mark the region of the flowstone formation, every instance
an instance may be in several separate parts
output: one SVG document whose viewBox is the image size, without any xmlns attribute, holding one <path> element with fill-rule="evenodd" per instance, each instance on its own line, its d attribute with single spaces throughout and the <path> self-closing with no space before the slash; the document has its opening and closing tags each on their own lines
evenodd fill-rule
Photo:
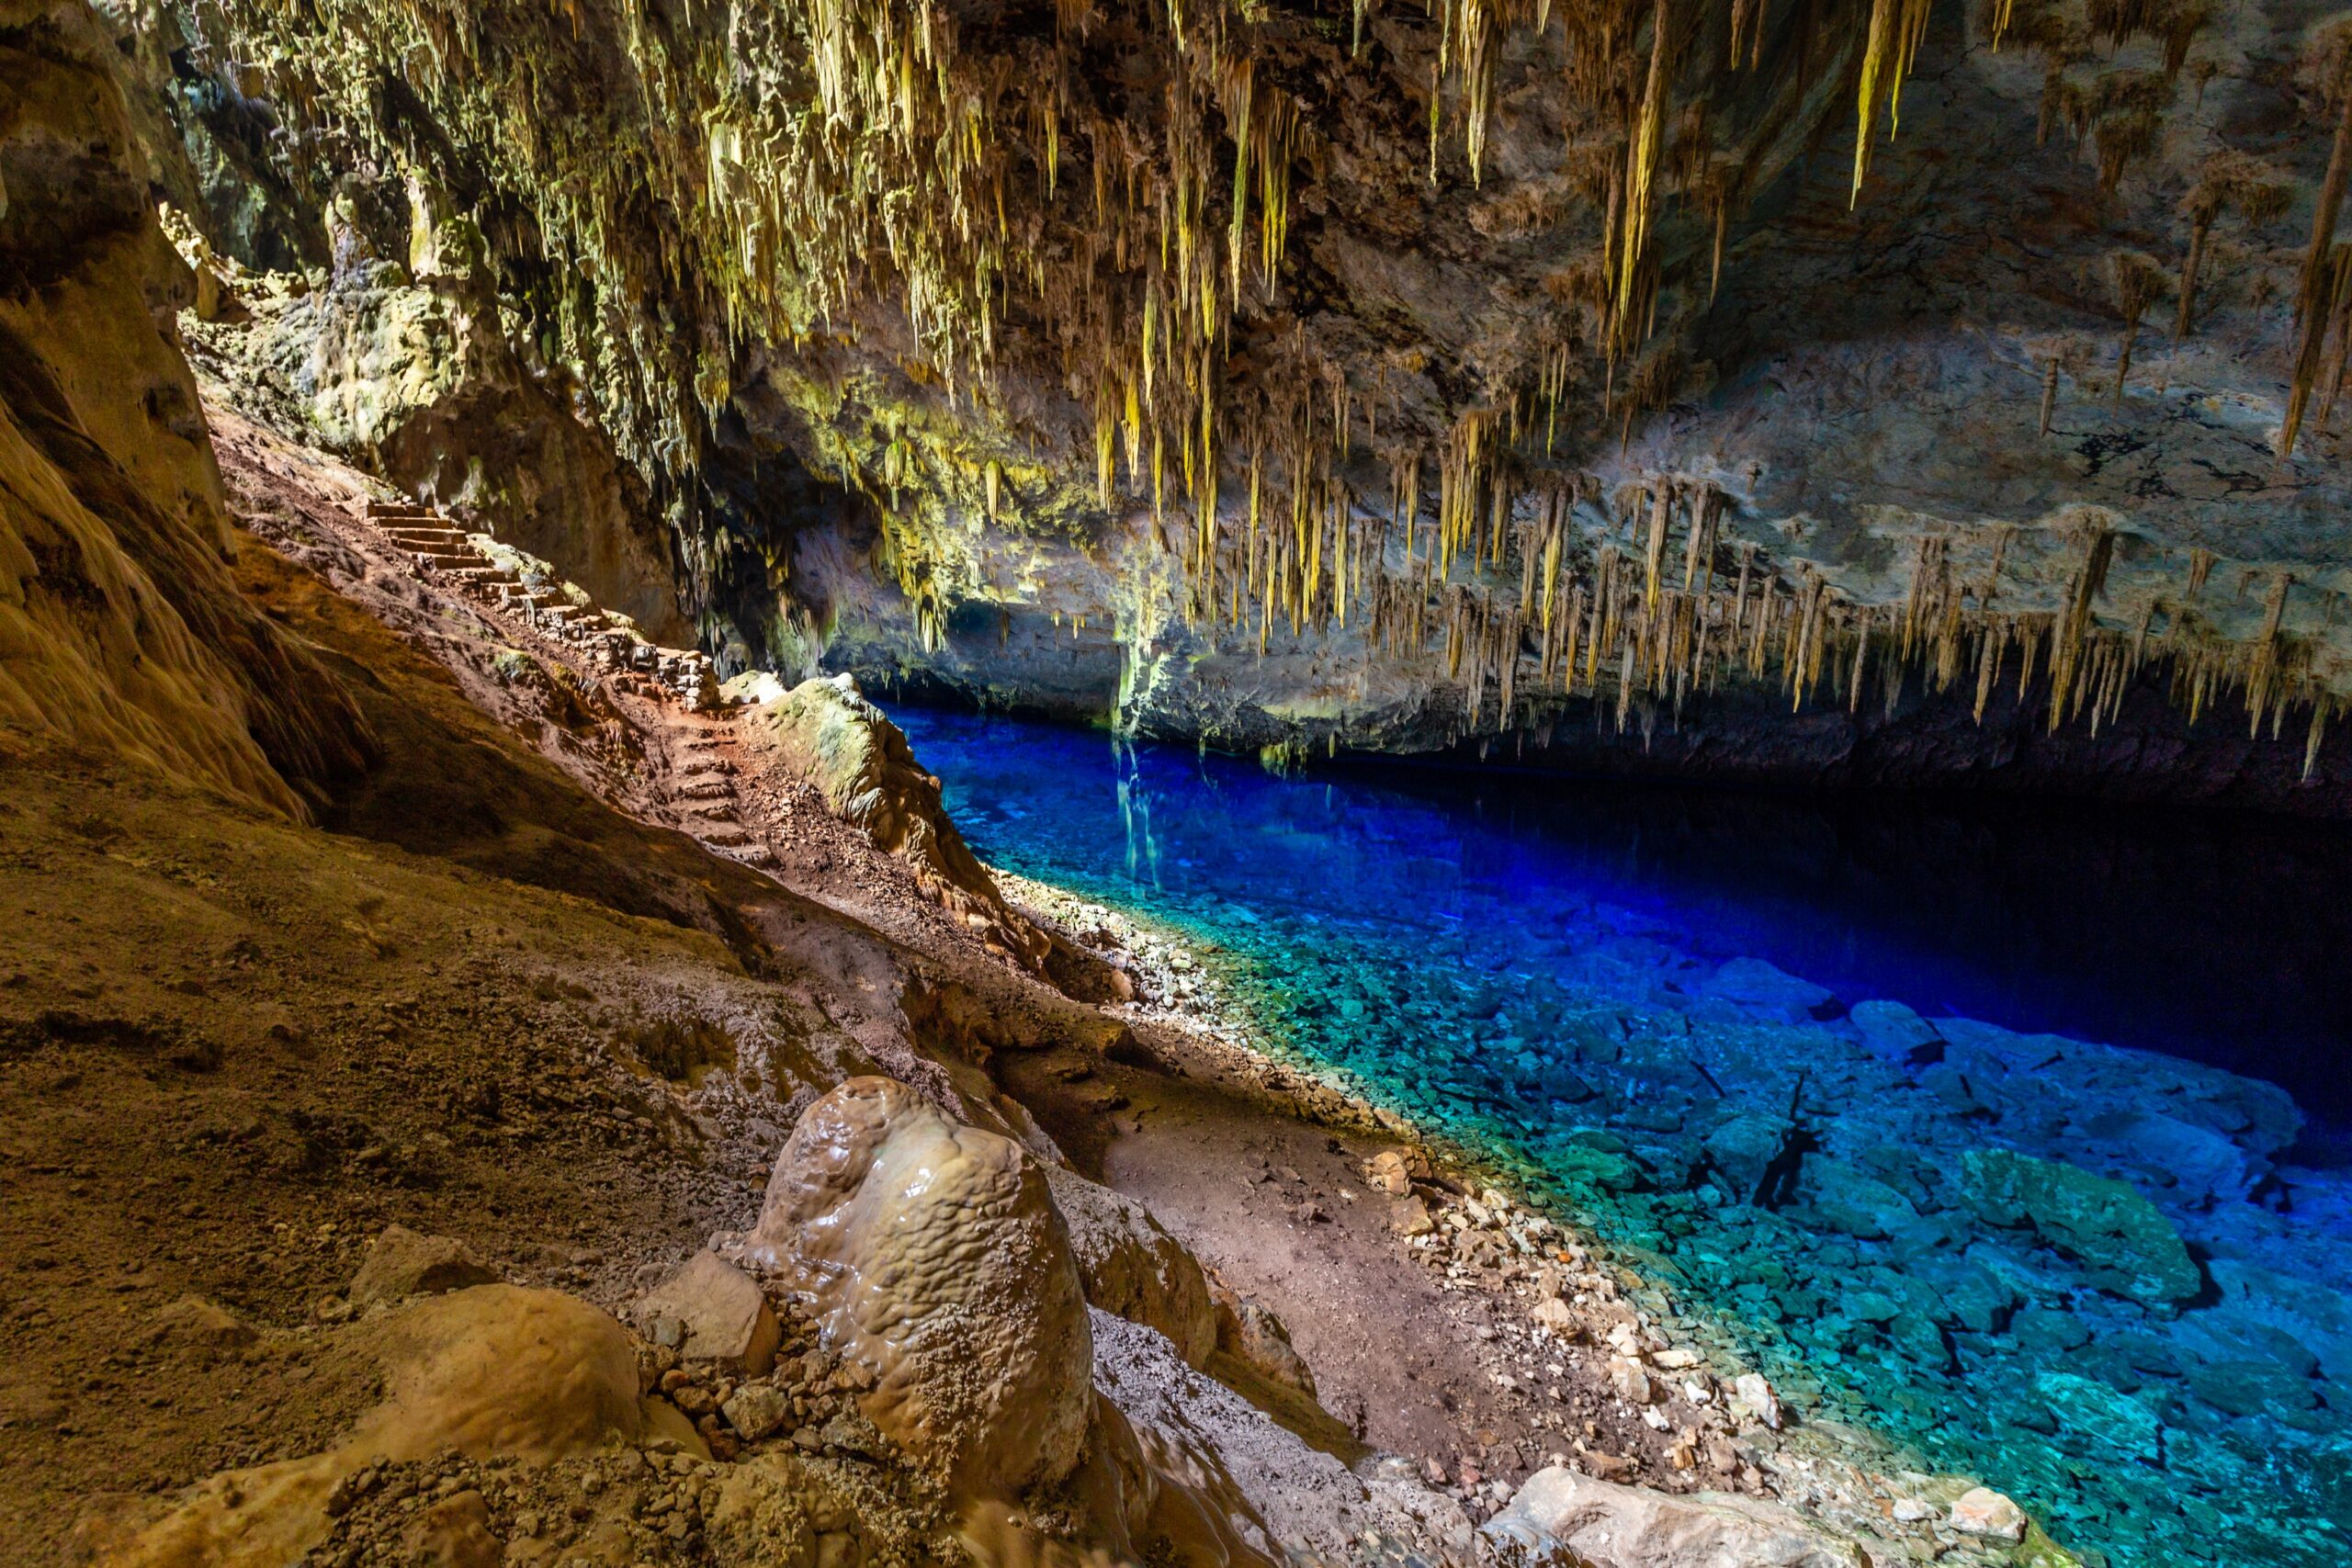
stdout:
<svg viewBox="0 0 2352 1568">
<path fill-rule="evenodd" d="M 1690 770 L 1941 776 L 2041 759 L 2050 776 L 2283 801 L 2320 764 L 2346 673 L 2332 518 L 2346 502 L 2332 415 L 2346 355 L 2346 32 L 2339 18 L 2271 6 L 1858 0 L 1314 6 L 577 5 L 482 15 L 433 0 L 121 7 L 157 177 L 231 297 L 237 265 L 278 270 L 253 325 L 217 333 L 222 365 L 303 356 L 301 410 L 416 408 L 395 443 L 407 482 L 508 515 L 537 457 L 455 430 L 459 406 L 502 421 L 528 400 L 541 453 L 599 446 L 617 475 L 558 549 L 640 566 L 657 519 L 689 615 L 723 666 L 848 667 L 1230 744 L 1415 749 L 1502 739 L 1633 755 L 1689 732 L 1669 760 Z M 469 372 L 450 382 L 425 342 L 384 363 L 318 346 L 424 288 L 465 319 Z"/>
</svg>

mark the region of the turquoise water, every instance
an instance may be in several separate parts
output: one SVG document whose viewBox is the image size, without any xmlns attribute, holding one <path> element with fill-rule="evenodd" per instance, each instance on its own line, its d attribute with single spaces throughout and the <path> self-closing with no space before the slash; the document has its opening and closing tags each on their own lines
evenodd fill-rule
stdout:
<svg viewBox="0 0 2352 1568">
<path fill-rule="evenodd" d="M 1185 927 L 1231 958 L 1238 998 L 1276 1042 L 1376 1100 L 1482 1150 L 1611 1241 L 1807 1410 L 1883 1431 L 1933 1468 L 1972 1473 L 2019 1498 L 2086 1559 L 2135 1568 L 2186 1562 L 2312 1568 L 2352 1561 L 2352 1185 L 2344 1164 L 2352 912 L 2335 893 L 2352 857 L 2341 835 L 2253 823 L 1890 802 L 1834 807 L 1753 795 L 1393 773 L 1275 779 L 1250 763 L 1011 720 L 908 709 L 897 715 L 978 851 L 997 863 Z"/>
</svg>

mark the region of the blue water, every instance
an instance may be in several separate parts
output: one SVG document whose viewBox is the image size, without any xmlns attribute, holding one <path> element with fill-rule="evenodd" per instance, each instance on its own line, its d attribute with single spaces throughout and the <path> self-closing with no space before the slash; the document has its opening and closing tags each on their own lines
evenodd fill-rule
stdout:
<svg viewBox="0 0 2352 1568">
<path fill-rule="evenodd" d="M 1937 1468 L 1975 1474 L 2017 1496 L 2092 1562 L 2312 1566 L 2352 1562 L 2352 1189 L 2340 1158 L 2352 1081 L 2352 901 L 2339 897 L 2352 846 L 2339 832 L 2229 819 L 1885 800 L 1864 803 L 1391 770 L 1277 779 L 1250 762 L 1012 720 L 910 709 L 896 715 L 983 858 L 1185 928 L 1209 947 L 1270 1040 L 1373 1099 L 1482 1151 L 1622 1248 L 1679 1306 L 1704 1312 L 1737 1360 L 1759 1366 L 1814 1412 L 1874 1427 Z M 2141 1300 L 2046 1232 L 1985 1217 L 1965 1156 L 2006 1149 L 2131 1184 L 2196 1253 L 2205 1284 L 2196 1299 Z M 1739 1188 L 1741 1132 L 1782 1124 L 1792 1113 L 1815 1141 L 1793 1201 L 1765 1205 Z M 1907 1004 L 1939 1039 L 1922 1051 L 1860 1027 L 1873 998 Z"/>
</svg>

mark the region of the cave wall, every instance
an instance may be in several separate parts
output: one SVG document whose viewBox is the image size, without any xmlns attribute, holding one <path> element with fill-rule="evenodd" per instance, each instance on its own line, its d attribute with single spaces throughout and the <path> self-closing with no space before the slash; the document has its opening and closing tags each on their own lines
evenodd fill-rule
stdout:
<svg viewBox="0 0 2352 1568">
<path fill-rule="evenodd" d="M 301 818 L 328 781 L 365 765 L 371 741 L 340 687 L 299 644 L 276 629 L 240 597 L 229 572 L 230 533 L 209 437 L 175 333 L 175 310 L 194 297 L 191 278 L 157 228 L 108 41 L 81 0 L 9 0 L 0 13 L 0 743 L 27 748 L 87 746 L 124 752 L 248 801 Z"/>
</svg>

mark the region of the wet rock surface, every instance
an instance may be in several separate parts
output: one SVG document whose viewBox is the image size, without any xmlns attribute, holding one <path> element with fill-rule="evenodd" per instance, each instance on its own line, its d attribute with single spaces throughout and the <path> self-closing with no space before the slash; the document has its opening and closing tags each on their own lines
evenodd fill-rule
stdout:
<svg viewBox="0 0 2352 1568">
<path fill-rule="evenodd" d="M 863 1407 L 888 1438 L 967 1491 L 1011 1495 L 1064 1480 L 1078 1464 L 1091 1422 L 1091 1342 L 1077 1265 L 1043 1169 L 1012 1140 L 953 1122 L 912 1089 L 888 1079 L 853 1078 L 805 1111 L 779 1158 L 757 1224 L 744 1241 L 745 1259 L 781 1276 L 864 1382 Z"/>
</svg>

